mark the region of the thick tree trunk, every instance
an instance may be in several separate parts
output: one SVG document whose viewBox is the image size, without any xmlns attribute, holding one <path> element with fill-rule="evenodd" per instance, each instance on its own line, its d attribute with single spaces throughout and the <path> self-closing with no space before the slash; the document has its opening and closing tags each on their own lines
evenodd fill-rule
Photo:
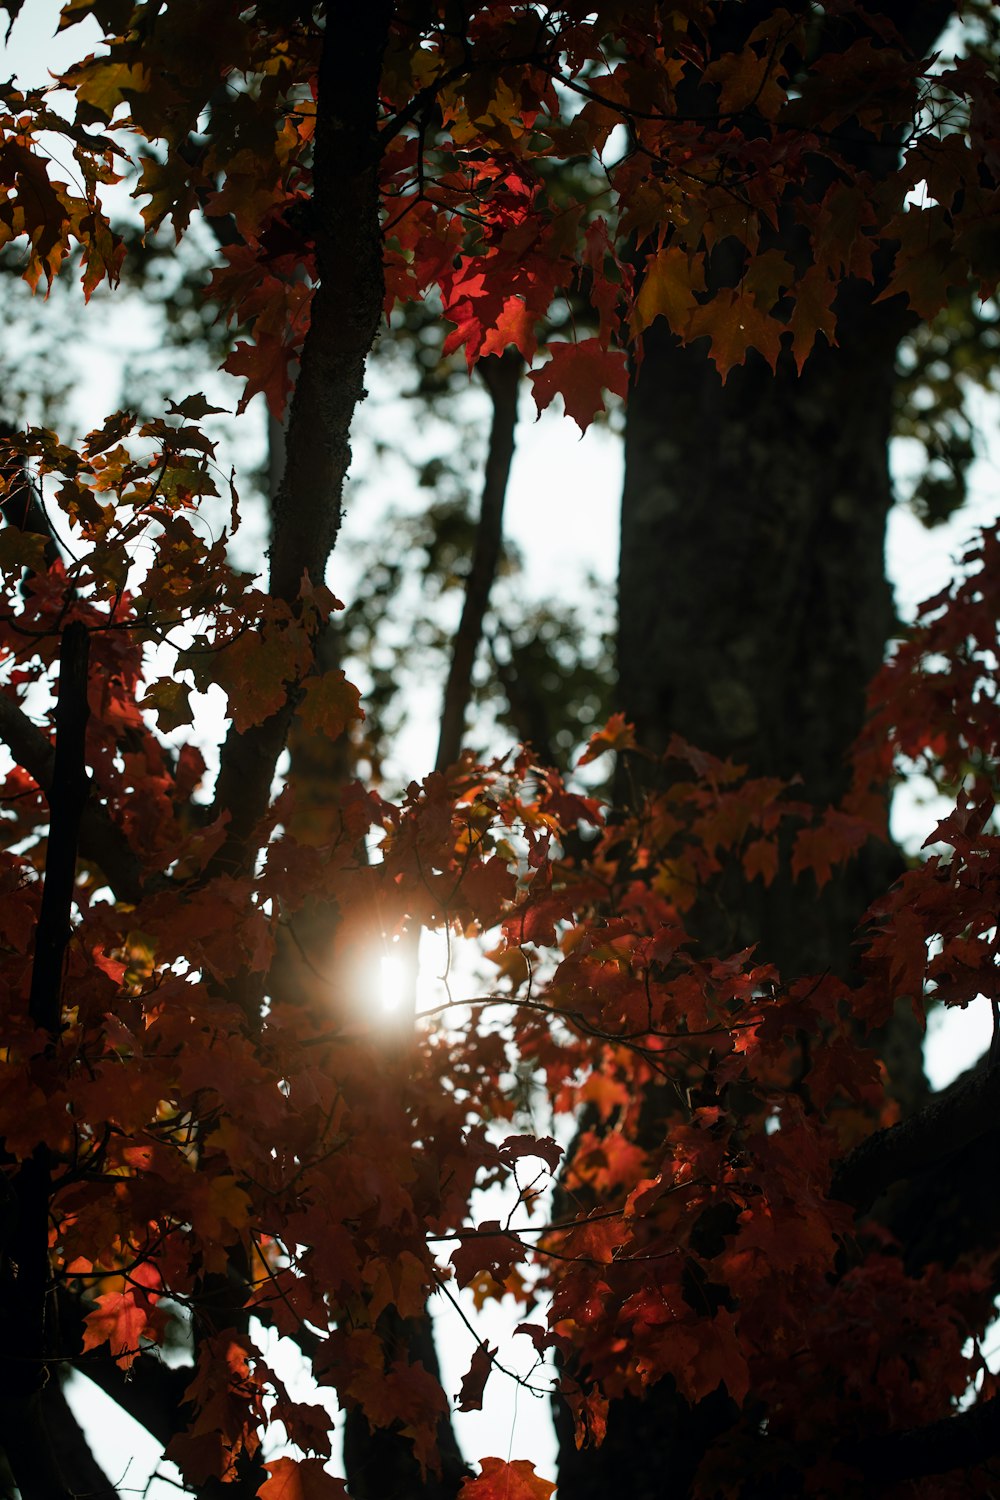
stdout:
<svg viewBox="0 0 1000 1500">
<path fill-rule="evenodd" d="M 789 360 L 774 377 L 759 357 L 731 373 L 724 387 L 700 345 L 685 349 L 654 325 L 629 404 L 621 536 L 618 661 L 621 702 L 644 744 L 658 751 L 675 732 L 704 749 L 747 765 L 751 774 L 802 778 L 801 794 L 821 806 L 839 799 L 848 782 L 847 753 L 864 720 L 866 686 L 880 663 L 893 620 L 891 592 L 884 576 L 884 532 L 892 494 L 887 459 L 899 314 L 883 305 L 872 307 L 867 289 L 852 285 L 842 296 L 839 348 L 818 347 L 799 378 Z M 814 883 L 741 886 L 739 898 L 712 927 L 711 940 L 735 950 L 753 942 L 787 974 L 844 969 L 853 931 L 874 888 L 863 863 L 817 899 Z"/>
<path fill-rule="evenodd" d="M 864 720 L 866 685 L 879 665 L 893 621 L 891 591 L 884 575 L 884 532 L 892 492 L 887 460 L 896 347 L 903 327 L 894 306 L 872 306 L 870 289 L 851 285 L 841 294 L 839 348 L 819 347 L 799 377 L 789 360 L 773 375 L 756 356 L 722 385 L 702 346 L 685 348 L 653 326 L 629 401 L 621 539 L 618 657 L 620 701 L 644 745 L 660 751 L 675 732 L 703 749 L 746 765 L 752 774 L 803 780 L 796 793 L 820 806 L 838 800 L 848 784 L 847 753 Z M 768 890 L 734 872 L 695 916 L 695 930 L 707 950 L 735 951 L 751 943 L 789 979 L 804 973 L 851 971 L 856 926 L 874 895 L 891 879 L 895 854 L 876 845 L 819 893 L 811 876 L 797 883 L 779 877 Z M 722 1392 L 692 1411 L 664 1383 L 646 1401 L 613 1403 L 603 1448 L 578 1453 L 561 1414 L 560 1500 L 598 1500 L 624 1471 L 635 1499 L 679 1500 L 688 1494 L 703 1451 L 736 1414 Z M 894 1037 L 897 1091 L 912 1106 L 924 1095 L 919 1029 L 903 1019 L 904 1038 Z"/>
</svg>

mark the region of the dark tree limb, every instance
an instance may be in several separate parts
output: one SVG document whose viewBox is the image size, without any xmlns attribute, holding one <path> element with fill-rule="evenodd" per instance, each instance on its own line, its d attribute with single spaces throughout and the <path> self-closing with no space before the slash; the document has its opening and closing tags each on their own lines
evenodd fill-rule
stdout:
<svg viewBox="0 0 1000 1500">
<path fill-rule="evenodd" d="M 44 1427 L 58 1468 L 68 1489 L 80 1500 L 113 1500 L 116 1493 L 115 1485 L 94 1457 L 86 1437 L 67 1400 L 62 1381 L 53 1373 L 42 1389 L 42 1406 Z M 117 1481 L 123 1477 L 120 1472 L 113 1477 Z"/>
<path fill-rule="evenodd" d="M 89 1352 L 75 1361 L 76 1367 L 131 1417 L 139 1422 L 164 1448 L 177 1433 L 185 1430 L 185 1423 L 180 1414 L 184 1393 L 194 1374 L 192 1366 L 169 1367 L 150 1354 L 136 1359 L 127 1376 L 105 1347 Z"/>
<path fill-rule="evenodd" d="M 454 640 L 444 695 L 435 770 L 443 770 L 458 759 L 462 746 L 466 716 L 472 692 L 472 671 L 482 636 L 484 620 L 501 553 L 503 512 L 515 441 L 518 394 L 522 364 L 520 354 L 509 348 L 504 354 L 482 360 L 478 367 L 491 396 L 493 411 L 473 560 L 467 579 L 460 625 Z"/>
<path fill-rule="evenodd" d="M 118 899 L 135 904 L 141 899 L 143 884 L 141 866 L 126 838 L 102 804 L 89 799 L 82 809 L 78 833 L 78 849 L 83 858 L 99 867 Z M 12 699 L 0 693 L 0 738 L 7 746 L 13 758 L 36 782 L 47 798 L 52 790 L 55 774 L 55 749 L 46 735 L 34 725 Z"/>
<path fill-rule="evenodd" d="M 0 1273 L 0 1442 L 24 1500 L 58 1500 L 71 1494 L 64 1484 L 44 1428 L 43 1391 L 48 1375 L 49 1350 L 46 1310 L 48 1283 L 48 1227 L 51 1192 L 51 1162 L 47 1149 L 40 1145 L 15 1171 L 9 1185 L 10 1218 Z M 50 810 L 50 822 L 41 908 L 36 934 L 29 1003 L 30 1018 L 54 1046 L 60 1030 L 63 963 L 70 935 L 79 828 L 88 789 L 85 755 L 89 635 L 82 622 L 70 622 L 62 633 Z"/>
<path fill-rule="evenodd" d="M 350 1493 L 357 1500 L 453 1500 L 469 1473 L 461 1454 L 450 1419 L 446 1413 L 438 1421 L 437 1436 L 442 1472 L 422 1477 L 411 1443 L 394 1428 L 371 1429 L 362 1411 L 355 1407 L 347 1411 L 344 1433 L 344 1460 Z M 426 1313 L 417 1318 L 404 1319 L 393 1309 L 386 1309 L 379 1321 L 379 1330 L 390 1352 L 404 1352 L 410 1363 L 420 1362 L 431 1375 L 441 1378 L 430 1315 Z"/>
<path fill-rule="evenodd" d="M 834 1455 L 841 1461 L 861 1470 L 869 1481 L 895 1486 L 905 1481 L 921 1479 L 958 1470 L 969 1471 L 1000 1455 L 1000 1398 L 993 1398 L 925 1427 L 840 1445 Z"/>
<path fill-rule="evenodd" d="M 270 594 L 296 608 L 304 575 L 319 585 L 339 531 L 344 484 L 351 458 L 349 431 L 356 408 L 364 396 L 364 368 L 381 316 L 384 288 L 379 212 L 377 113 L 380 72 L 392 10 L 387 0 L 373 0 L 329 17 L 319 69 L 313 207 L 319 277 L 290 411 L 284 472 L 272 506 Z M 252 859 L 251 835 L 268 806 L 275 765 L 285 743 L 294 708 L 293 692 L 282 708 L 262 724 L 241 735 L 231 730 L 223 747 L 214 810 L 229 813 L 229 835 L 214 868 L 245 868 Z"/>
<path fill-rule="evenodd" d="M 81 622 L 70 622 L 63 630 L 60 651 L 60 674 L 55 712 L 56 736 L 49 801 L 50 821 L 40 916 L 36 934 L 29 1007 L 32 1020 L 54 1039 L 59 1033 L 62 968 L 71 931 L 71 915 L 79 832 L 89 786 L 85 756 L 85 739 L 89 710 L 87 695 L 89 656 L 89 632 Z"/>
<path fill-rule="evenodd" d="M 1000 1112 L 1000 1068 L 986 1066 L 967 1075 L 902 1122 L 874 1133 L 848 1154 L 834 1173 L 829 1196 L 853 1205 L 857 1211 L 864 1211 L 895 1182 L 917 1175 L 959 1153 L 996 1128 Z"/>
</svg>

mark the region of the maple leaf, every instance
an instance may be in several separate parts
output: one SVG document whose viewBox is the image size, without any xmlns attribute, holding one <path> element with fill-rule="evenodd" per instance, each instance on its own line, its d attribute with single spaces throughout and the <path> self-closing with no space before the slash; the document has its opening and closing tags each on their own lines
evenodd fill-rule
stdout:
<svg viewBox="0 0 1000 1500">
<path fill-rule="evenodd" d="M 344 1481 L 329 1474 L 322 1459 L 316 1458 L 295 1459 L 283 1457 L 264 1463 L 269 1476 L 256 1492 L 258 1500 L 344 1500 L 348 1493 Z"/>
<path fill-rule="evenodd" d="M 119 1288 L 97 1296 L 97 1308 L 85 1317 L 82 1349 L 86 1352 L 107 1342 L 113 1357 L 123 1369 L 129 1369 L 138 1355 L 143 1337 L 156 1337 L 163 1325 L 162 1317 L 154 1312 L 161 1286 L 160 1273 L 150 1261 L 133 1268 L 128 1279 L 119 1278 Z"/>
<path fill-rule="evenodd" d="M 822 333 L 830 346 L 836 345 L 836 317 L 832 310 L 837 291 L 837 282 L 822 266 L 811 266 L 793 288 L 795 303 L 788 323 L 793 333 L 792 351 L 800 374 L 818 334 Z"/>
<path fill-rule="evenodd" d="M 482 1409 L 484 1389 L 492 1369 L 497 1349 L 483 1340 L 473 1355 L 469 1369 L 463 1377 L 460 1391 L 458 1396 L 459 1410 L 463 1412 Z"/>
<path fill-rule="evenodd" d="M 478 1272 L 487 1271 L 497 1282 L 503 1282 L 511 1267 L 523 1256 L 523 1248 L 517 1236 L 504 1231 L 498 1221 L 485 1221 L 474 1233 L 466 1235 L 450 1257 L 460 1287 L 468 1285 Z"/>
<path fill-rule="evenodd" d="M 7 523 L 0 531 L 0 570 L 8 574 L 11 570 L 27 568 L 33 573 L 44 572 L 46 567 L 45 557 L 47 538 L 36 533 L 23 531 L 11 523 Z"/>
<path fill-rule="evenodd" d="M 298 709 L 298 716 L 303 729 L 310 734 L 322 735 L 328 739 L 336 739 L 343 733 L 349 723 L 364 719 L 365 715 L 360 706 L 360 691 L 346 679 L 345 673 L 340 669 L 330 671 L 319 677 L 309 677 L 304 684 L 303 697 Z"/>
<path fill-rule="evenodd" d="M 151 685 L 139 703 L 139 708 L 155 711 L 160 729 L 165 733 L 170 733 L 174 730 L 193 721 L 193 712 L 190 702 L 190 687 L 175 678 L 164 678 Z"/>
<path fill-rule="evenodd" d="M 548 345 L 550 360 L 540 369 L 528 373 L 539 415 L 548 407 L 556 394 L 562 395 L 567 415 L 575 420 L 583 434 L 598 412 L 605 410 L 604 391 L 608 390 L 623 398 L 627 393 L 628 378 L 624 352 L 605 350 L 597 338 L 590 338 L 574 343 L 552 343 Z"/>
<path fill-rule="evenodd" d="M 648 259 L 630 320 L 630 326 L 633 337 L 639 335 L 659 316 L 665 317 L 674 333 L 683 334 L 694 311 L 699 306 L 695 293 L 705 291 L 704 254 L 698 253 L 693 255 L 678 246 L 667 246 Z"/>
<path fill-rule="evenodd" d="M 536 1474 L 533 1464 L 526 1460 L 507 1461 L 498 1458 L 489 1457 L 479 1460 L 481 1475 L 465 1480 L 459 1492 L 459 1500 L 550 1500 L 556 1485 Z"/>
<path fill-rule="evenodd" d="M 513 1135 L 507 1137 L 498 1149 L 502 1160 L 509 1164 L 525 1157 L 536 1157 L 544 1161 L 550 1172 L 555 1171 L 563 1154 L 563 1148 L 551 1137 L 537 1138 L 527 1135 Z"/>
<path fill-rule="evenodd" d="M 611 716 L 602 728 L 591 735 L 586 748 L 576 764 L 582 766 L 590 763 L 606 752 L 634 749 L 636 744 L 633 724 L 627 722 L 624 713 L 616 713 Z"/>
<path fill-rule="evenodd" d="M 253 344 L 240 339 L 225 360 L 223 367 L 231 375 L 245 377 L 246 385 L 237 405 L 237 413 L 242 414 L 255 394 L 263 393 L 273 417 L 278 420 L 282 418 L 292 386 L 290 367 L 293 351 L 281 338 L 264 331 L 259 331 Z"/>
<path fill-rule="evenodd" d="M 749 350 L 755 348 L 775 371 L 779 354 L 783 325 L 758 307 L 753 297 L 741 289 L 726 289 L 716 292 L 710 301 L 697 307 L 690 317 L 686 336 L 690 342 L 707 335 L 711 342 L 711 357 L 724 383 L 731 369 L 744 364 Z"/>
<path fill-rule="evenodd" d="M 762 878 L 765 887 L 770 887 L 777 873 L 779 862 L 778 846 L 773 839 L 757 839 L 748 845 L 743 855 L 743 867 L 748 880 L 758 876 Z"/>
</svg>

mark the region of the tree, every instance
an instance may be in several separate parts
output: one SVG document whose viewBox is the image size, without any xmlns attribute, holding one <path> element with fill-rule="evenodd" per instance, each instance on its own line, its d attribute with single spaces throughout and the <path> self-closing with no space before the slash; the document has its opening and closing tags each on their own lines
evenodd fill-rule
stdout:
<svg viewBox="0 0 1000 1500">
<path fill-rule="evenodd" d="M 696 1483 L 702 1493 L 849 1493 L 889 1479 L 983 1494 L 999 1438 L 989 1380 L 964 1412 L 996 1286 L 992 1246 L 969 1237 L 944 1266 L 917 1255 L 899 1186 L 928 1164 L 954 1171 L 993 1145 L 998 1070 L 992 1066 L 897 1126 L 872 1041 L 902 999 L 960 1004 L 994 992 L 994 536 L 885 672 L 850 784 L 805 794 L 675 736 L 645 752 L 620 714 L 593 737 L 585 761 L 616 750 L 643 793 L 612 814 L 532 756 L 441 767 L 395 806 L 357 783 L 337 791 L 319 844 L 296 834 L 294 770 L 271 795 L 288 732 L 335 741 L 361 710 L 340 667 L 320 670 L 336 603 L 322 581 L 339 526 L 352 420 L 384 306 L 434 297 L 471 365 L 524 359 L 539 408 L 559 394 L 582 428 L 656 339 L 659 320 L 689 344 L 708 336 L 720 377 L 758 355 L 822 371 L 841 332 L 849 347 L 856 277 L 927 316 L 973 275 L 985 297 L 995 286 L 996 94 L 980 59 L 935 73 L 881 11 L 760 8 L 733 35 L 728 8 L 371 5 L 340 12 L 269 5 L 199 8 L 73 0 L 63 24 L 96 18 L 107 46 L 64 74 L 74 118 L 9 84 L 3 92 L 4 229 L 34 286 L 81 263 L 85 293 L 119 277 L 123 248 L 101 198 L 143 139 L 139 194 L 147 226 L 233 219 L 208 294 L 244 331 L 226 363 L 289 418 L 264 588 L 226 561 L 240 502 L 221 508 L 200 394 L 139 425 L 126 410 L 74 446 L 39 428 L 11 443 L 5 478 L 2 734 L 10 752 L 4 906 L 4 1185 L 0 1442 L 25 1500 L 93 1488 L 93 1468 L 46 1372 L 76 1359 L 161 1438 L 197 1494 L 336 1494 L 325 1409 L 291 1399 L 252 1341 L 254 1317 L 294 1340 L 342 1405 L 412 1446 L 415 1463 L 433 1474 L 445 1395 L 395 1331 L 449 1281 L 500 1297 L 529 1257 L 546 1266 L 553 1309 L 524 1336 L 563 1357 L 562 1387 L 582 1443 L 601 1440 L 609 1402 L 672 1386 L 705 1429 Z M 958 794 L 937 854 L 878 896 L 857 975 L 782 969 L 742 945 L 695 943 L 718 883 L 816 880 L 878 833 L 893 750 L 928 757 Z M 491 932 L 499 982 L 471 1010 L 387 1033 L 373 1022 L 363 956 L 422 925 Z M 510 1060 L 541 1075 L 556 1107 L 595 1111 L 562 1175 L 565 1215 L 531 1222 L 559 1147 L 487 1122 L 511 1121 Z M 317 896 L 338 913 L 326 1001 L 269 979 L 278 934 Z M 226 693 L 230 722 L 210 792 L 200 751 L 175 739 L 207 689 Z M 550 1493 L 529 1466 L 486 1457 L 462 1497 Z M 596 212 L 592 175 L 555 179 L 554 166 L 607 151 L 616 125 L 627 142 Z M 473 1221 L 476 1183 L 509 1180 L 518 1206 L 507 1223 Z M 306 1456 L 262 1463 L 260 1433 L 278 1420 Z M 476 1406 L 495 1361 L 487 1344 L 474 1351 L 460 1402 Z M 565 306 L 589 305 L 594 333 L 556 338 Z M 169 1338 L 188 1345 L 188 1369 L 159 1365 L 148 1351 Z M 67 150 L 82 180 L 68 187 L 52 165 Z M 771 242 L 795 223 L 794 254 Z"/>
<path fill-rule="evenodd" d="M 887 452 L 900 404 L 896 354 L 904 337 L 923 344 L 913 305 L 887 294 L 893 262 L 875 255 L 869 279 L 844 272 L 833 300 L 838 316 L 836 342 L 818 346 L 801 369 L 787 346 L 771 368 L 757 351 L 722 382 L 703 339 L 685 343 L 660 322 L 649 330 L 634 370 L 627 411 L 618 640 L 619 700 L 646 745 L 664 746 L 671 733 L 781 780 L 801 779 L 804 794 L 819 807 L 841 801 L 850 781 L 849 754 L 865 723 L 867 690 L 895 625 L 883 564 L 885 522 L 892 495 Z M 701 905 L 693 929 L 711 951 L 751 944 L 786 975 L 829 970 L 847 977 L 858 963 L 853 937 L 871 903 L 904 867 L 897 851 L 874 842 L 821 887 L 793 877 L 787 864 L 749 887 L 741 870 L 730 871 Z M 627 1461 L 637 1492 L 662 1495 L 666 1468 L 679 1495 L 714 1435 L 714 1416 L 689 1413 L 672 1386 L 638 1407 L 615 1406 L 607 1440 L 596 1455 L 575 1452 L 565 1420 L 559 1492 L 572 1500 L 604 1493 Z M 905 51 L 915 59 L 929 57 L 953 6 L 887 6 L 813 19 L 814 44 L 840 56 L 861 48 L 874 17 L 896 25 Z M 905 1114 L 925 1103 L 929 1091 L 921 1064 L 922 1023 L 907 1000 L 888 1018 L 878 1042 L 892 1095 Z M 871 132 L 859 114 L 837 126 L 838 142 L 857 170 L 875 185 L 899 166 L 892 144 L 906 127 Z M 734 50 L 773 18 L 774 7 L 748 5 L 721 11 L 714 36 Z M 765 253 L 797 263 L 804 247 L 794 213 L 784 211 L 764 230 Z M 837 193 L 838 170 L 818 153 L 809 162 L 802 191 L 816 201 Z M 933 520 L 960 498 L 962 461 L 953 442 L 947 485 L 926 496 Z M 972 1247 L 935 1240 L 938 1202 L 924 1193 L 925 1260 Z M 926 360 L 909 377 L 928 411 Z M 713 268 L 717 286 L 733 281 L 733 265 L 717 254 Z"/>
</svg>

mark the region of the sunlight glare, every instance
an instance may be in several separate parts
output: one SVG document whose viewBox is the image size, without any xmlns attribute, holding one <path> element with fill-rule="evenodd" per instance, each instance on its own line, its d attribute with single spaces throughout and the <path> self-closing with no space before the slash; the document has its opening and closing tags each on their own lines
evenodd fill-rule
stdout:
<svg viewBox="0 0 1000 1500">
<path fill-rule="evenodd" d="M 400 959 L 391 955 L 382 955 L 380 962 L 380 988 L 382 1008 L 385 1013 L 397 1012 L 403 1003 L 405 978 L 403 963 Z"/>
</svg>

